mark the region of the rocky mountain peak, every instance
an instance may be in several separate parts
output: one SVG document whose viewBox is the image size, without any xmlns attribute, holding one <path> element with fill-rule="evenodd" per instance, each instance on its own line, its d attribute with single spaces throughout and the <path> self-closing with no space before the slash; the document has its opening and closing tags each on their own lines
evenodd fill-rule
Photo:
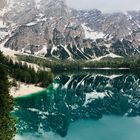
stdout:
<svg viewBox="0 0 140 140">
<path fill-rule="evenodd" d="M 5 43 L 5 47 L 26 53 L 38 55 L 42 55 L 47 57 L 51 57 L 59 59 L 86 59 L 86 60 L 98 58 L 111 57 L 121 57 L 130 55 L 134 55 L 140 53 L 140 12 L 134 11 L 127 12 L 123 13 L 112 13 L 106 14 L 100 11 L 95 9 L 91 10 L 75 10 L 69 8 L 64 0 L 8 0 L 6 1 L 2 0 L 3 5 L 0 11 L 0 41 L 4 41 L 7 37 L 8 41 Z"/>
<path fill-rule="evenodd" d="M 70 11 L 66 4 L 65 0 L 43 0 L 39 2 L 41 3 L 40 4 L 39 11 L 45 14 L 45 16 L 50 17 L 62 17 L 69 18 L 71 15 Z"/>
</svg>

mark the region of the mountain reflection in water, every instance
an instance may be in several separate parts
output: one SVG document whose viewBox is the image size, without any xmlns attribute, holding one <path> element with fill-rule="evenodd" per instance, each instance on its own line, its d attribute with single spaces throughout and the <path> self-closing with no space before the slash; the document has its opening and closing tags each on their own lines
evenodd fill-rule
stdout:
<svg viewBox="0 0 140 140">
<path fill-rule="evenodd" d="M 67 75 L 63 74 L 55 77 L 53 84 L 49 86 L 47 90 L 41 92 L 41 93 L 16 99 L 16 105 L 14 114 L 16 115 L 18 119 L 17 124 L 18 132 L 21 136 L 29 132 L 38 135 L 44 132 L 52 132 L 56 133 L 62 137 L 66 137 L 68 130 L 70 124 L 81 119 L 87 119 L 100 120 L 104 115 L 110 116 L 108 115 L 133 117 L 140 116 L 140 81 L 139 77 L 133 74 L 117 74 L 109 75 L 89 73 L 87 74 L 73 74 Z"/>
</svg>

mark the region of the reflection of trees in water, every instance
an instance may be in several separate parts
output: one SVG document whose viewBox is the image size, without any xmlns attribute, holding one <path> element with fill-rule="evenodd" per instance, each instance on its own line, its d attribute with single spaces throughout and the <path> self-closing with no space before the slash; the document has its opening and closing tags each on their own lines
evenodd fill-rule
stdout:
<svg viewBox="0 0 140 140">
<path fill-rule="evenodd" d="M 13 118 L 11 117 L 10 112 L 12 111 L 13 107 L 13 100 L 11 96 L 9 96 L 9 89 L 8 91 L 9 86 L 7 76 L 6 69 L 4 69 L 4 67 L 0 65 L 0 140 L 12 140 L 15 134 L 16 129 L 15 128 L 15 123 Z"/>
<path fill-rule="evenodd" d="M 17 109 L 14 113 L 20 118 L 20 122 L 18 122 L 19 131 L 22 133 L 29 132 L 39 132 L 41 128 L 45 131 L 53 131 L 57 133 L 62 136 L 66 136 L 69 124 L 74 121 L 80 119 L 84 119 L 89 118 L 99 120 L 103 115 L 134 116 L 140 115 L 140 89 L 139 84 L 140 86 L 140 81 L 138 77 L 134 75 L 114 75 L 108 76 L 97 74 L 96 75 L 75 75 L 67 76 L 65 75 L 57 77 L 54 83 L 52 88 L 51 86 L 47 91 L 43 93 L 38 95 L 34 95 L 27 98 L 21 98 L 17 99 Z M 104 97 L 96 98 L 92 97 L 87 99 L 87 95 L 92 94 L 94 97 L 94 93 L 99 94 L 104 94 Z"/>
</svg>

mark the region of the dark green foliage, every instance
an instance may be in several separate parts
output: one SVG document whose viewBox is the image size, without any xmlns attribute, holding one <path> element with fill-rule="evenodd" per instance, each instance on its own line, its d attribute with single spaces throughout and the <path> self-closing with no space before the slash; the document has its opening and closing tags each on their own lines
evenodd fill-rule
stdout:
<svg viewBox="0 0 140 140">
<path fill-rule="evenodd" d="M 130 68 L 132 70 L 136 70 L 140 69 L 140 57 L 139 55 L 137 56 L 130 57 L 118 58 L 105 58 L 99 61 L 94 61 L 90 60 L 88 61 L 83 60 L 75 61 L 64 60 L 60 60 L 52 59 L 54 60 L 38 58 L 31 56 L 18 56 L 19 59 L 24 61 L 38 64 L 38 65 L 51 68 L 53 72 L 71 71 L 74 70 L 80 70 L 85 67 L 88 68 L 103 68 L 107 67 L 114 68 Z"/>
<path fill-rule="evenodd" d="M 9 84 L 7 76 L 8 72 L 5 66 L 1 64 L 0 65 L 0 140 L 12 140 L 14 138 L 16 130 L 15 126 L 15 122 L 13 118 L 11 117 L 10 113 L 13 109 L 13 99 L 9 94 Z M 2 58 L 4 58 L 2 54 L 0 52 L 0 56 L 1 62 L 5 60 Z"/>
<path fill-rule="evenodd" d="M 14 78 L 19 81 L 30 84 L 35 84 L 40 83 L 41 86 L 44 81 L 48 83 L 46 84 L 50 84 L 52 81 L 52 77 L 53 79 L 52 73 L 51 72 L 44 71 L 46 70 L 35 71 L 34 68 L 29 67 L 25 64 L 20 63 L 16 63 L 12 65 L 7 65 L 9 66 L 10 76 Z M 50 73 L 51 73 L 52 74 L 48 74 Z"/>
<path fill-rule="evenodd" d="M 52 73 L 48 71 L 48 72 L 44 70 L 35 71 L 34 68 L 33 68 L 29 66 L 25 63 L 18 62 L 14 62 L 10 59 L 6 59 L 2 54 L 2 52 L 0 56 L 1 64 L 3 64 L 8 70 L 8 72 L 9 76 L 17 80 L 18 81 L 19 81 L 29 84 L 39 84 L 37 85 L 45 87 L 47 86 L 51 83 L 53 79 L 53 75 Z"/>
<path fill-rule="evenodd" d="M 52 83 L 53 76 L 51 72 L 39 71 L 38 74 L 38 82 L 41 83 L 40 86 L 45 87 L 46 87 L 51 83 Z"/>
<path fill-rule="evenodd" d="M 8 76 L 12 77 L 13 79 L 12 83 L 11 81 L 11 86 L 17 86 L 17 81 L 25 82 L 26 83 L 37 84 L 40 86 L 47 87 L 49 83 L 51 83 L 53 79 L 53 76 L 51 72 L 46 72 L 45 70 L 35 71 L 34 68 L 29 67 L 26 63 L 14 62 L 10 59 L 5 58 L 1 52 L 0 53 L 0 140 L 12 140 L 14 137 L 16 132 L 15 121 L 12 117 L 11 114 L 12 109 L 13 111 L 14 102 L 13 104 L 13 99 L 9 94 L 9 87 L 10 85 L 8 81 Z"/>
</svg>

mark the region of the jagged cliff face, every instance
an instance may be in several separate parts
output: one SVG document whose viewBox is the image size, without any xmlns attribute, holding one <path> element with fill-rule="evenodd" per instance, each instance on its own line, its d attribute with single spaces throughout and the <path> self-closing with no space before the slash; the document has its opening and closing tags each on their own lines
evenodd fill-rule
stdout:
<svg viewBox="0 0 140 140">
<path fill-rule="evenodd" d="M 80 22 L 82 24 L 84 24 L 92 30 L 97 32 L 101 32 L 106 35 L 115 37 L 119 38 L 123 38 L 127 36 L 132 34 L 133 31 L 135 31 L 139 30 L 140 26 L 140 12 L 129 12 L 121 13 L 105 14 L 98 10 L 88 10 L 90 11 L 82 10 L 79 11 L 73 10 L 73 13 Z"/>
<path fill-rule="evenodd" d="M 6 5 L 2 9 L 0 13 L 0 34 L 2 34 L 0 41 L 2 41 L 6 38 L 9 38 L 5 45 L 5 46 L 14 50 L 37 55 L 42 55 L 47 57 L 51 57 L 59 59 L 93 59 L 98 57 L 107 56 L 114 57 L 132 55 L 138 54 L 140 51 L 140 12 L 133 12 L 109 14 L 103 14 L 100 10 L 80 11 L 74 10 L 67 7 L 65 0 L 21 0 L 20 2 L 17 0 L 7 0 L 6 3 L 3 1 Z"/>
<path fill-rule="evenodd" d="M 15 16 L 19 16 L 18 14 L 13 16 L 17 18 L 16 25 L 20 24 L 20 26 L 15 30 L 13 34 L 10 38 L 5 45 L 5 46 L 15 50 L 17 51 L 21 51 L 26 53 L 39 54 L 45 55 L 49 57 L 52 57 L 64 59 L 72 58 L 71 54 L 67 48 L 69 46 L 77 46 L 77 43 L 81 46 L 83 38 L 84 38 L 84 31 L 82 27 L 73 16 L 71 10 L 66 6 L 65 1 L 61 0 L 49 0 L 47 1 L 43 0 L 41 1 L 34 1 L 35 3 L 34 11 L 33 12 L 33 7 L 31 12 L 28 8 L 29 13 L 26 13 L 25 13 L 24 17 L 27 14 L 27 18 L 30 13 L 32 18 L 22 21 L 24 18 L 21 18 L 22 20 L 18 20 L 20 19 Z"/>
</svg>

